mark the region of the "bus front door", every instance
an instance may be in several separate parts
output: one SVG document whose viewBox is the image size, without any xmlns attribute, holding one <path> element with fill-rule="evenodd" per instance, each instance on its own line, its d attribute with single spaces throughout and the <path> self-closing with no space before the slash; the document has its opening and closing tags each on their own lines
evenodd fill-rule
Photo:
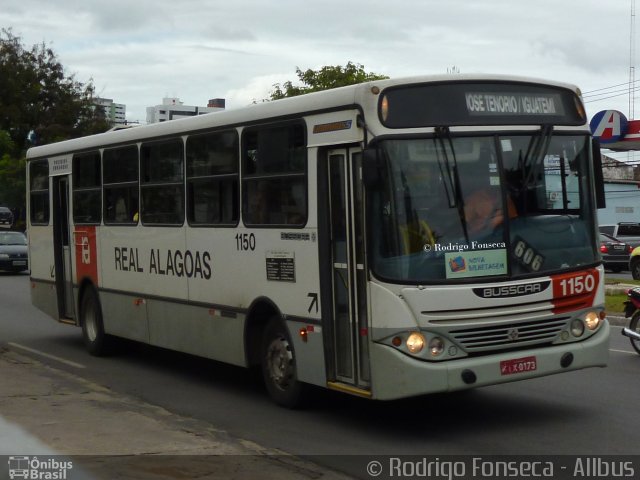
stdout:
<svg viewBox="0 0 640 480">
<path fill-rule="evenodd" d="M 58 304 L 59 317 L 62 320 L 75 318 L 74 309 L 72 275 L 72 252 L 70 246 L 69 219 L 69 183 L 68 176 L 53 176 L 53 189 L 52 193 L 53 205 L 53 227 L 55 280 Z"/>
<path fill-rule="evenodd" d="M 367 394 L 370 388 L 367 309 L 363 211 L 363 196 L 361 176 L 362 153 L 360 149 L 329 150 L 327 164 L 330 246 L 328 253 L 331 259 L 332 317 L 331 326 L 332 345 L 327 350 L 333 357 L 328 364 L 337 388 L 343 385 L 355 387 L 355 393 Z"/>
</svg>

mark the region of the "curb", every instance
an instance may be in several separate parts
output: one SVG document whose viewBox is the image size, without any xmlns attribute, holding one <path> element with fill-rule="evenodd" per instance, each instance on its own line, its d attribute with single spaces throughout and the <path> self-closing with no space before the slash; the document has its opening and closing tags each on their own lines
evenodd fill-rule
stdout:
<svg viewBox="0 0 640 480">
<path fill-rule="evenodd" d="M 609 315 L 607 315 L 607 320 L 609 321 L 610 325 L 617 326 L 628 326 L 630 319 L 631 318 L 626 318 L 622 312 L 616 312 L 616 313 Z"/>
<path fill-rule="evenodd" d="M 625 294 L 627 290 L 633 288 L 638 287 L 638 285 L 632 284 L 616 283 L 618 284 L 605 284 L 605 295 L 612 295 Z"/>
</svg>

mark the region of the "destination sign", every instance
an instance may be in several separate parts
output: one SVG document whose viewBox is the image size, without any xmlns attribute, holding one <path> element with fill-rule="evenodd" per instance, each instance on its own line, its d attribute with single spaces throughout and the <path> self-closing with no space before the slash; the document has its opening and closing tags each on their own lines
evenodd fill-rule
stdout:
<svg viewBox="0 0 640 480">
<path fill-rule="evenodd" d="M 524 93 L 503 94 L 499 93 L 469 93 L 465 94 L 467 109 L 470 115 L 526 115 L 530 116 L 541 115 L 563 115 L 564 111 L 560 96 L 556 94 L 544 94 L 532 95 Z"/>
<path fill-rule="evenodd" d="M 389 128 L 411 128 L 437 126 L 517 125 L 581 125 L 587 123 L 581 100 L 573 90 L 555 86 L 514 82 L 447 82 L 388 87 L 382 94 L 379 105 L 379 113 L 382 123 Z"/>
</svg>

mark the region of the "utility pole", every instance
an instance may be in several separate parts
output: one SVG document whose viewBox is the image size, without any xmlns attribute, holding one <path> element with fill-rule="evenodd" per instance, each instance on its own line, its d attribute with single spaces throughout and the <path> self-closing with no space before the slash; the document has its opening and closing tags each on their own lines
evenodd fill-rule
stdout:
<svg viewBox="0 0 640 480">
<path fill-rule="evenodd" d="M 630 34 L 630 60 L 629 83 L 629 120 L 634 119 L 634 111 L 635 75 L 635 0 L 631 0 Z"/>
</svg>

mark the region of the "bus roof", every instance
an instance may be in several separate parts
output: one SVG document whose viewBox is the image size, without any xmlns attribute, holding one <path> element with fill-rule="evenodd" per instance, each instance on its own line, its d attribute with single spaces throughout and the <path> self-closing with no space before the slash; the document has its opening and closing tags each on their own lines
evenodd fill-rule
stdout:
<svg viewBox="0 0 640 480">
<path fill-rule="evenodd" d="M 118 145 L 195 131 L 259 123 L 263 121 L 328 110 L 361 104 L 366 93 L 375 85 L 381 90 L 391 86 L 427 83 L 485 81 L 527 83 L 533 83 L 568 89 L 580 93 L 576 85 L 528 77 L 478 74 L 448 74 L 444 75 L 418 76 L 374 81 L 307 94 L 300 96 L 250 105 L 245 107 L 159 123 L 150 124 L 128 129 L 122 129 L 30 148 L 27 153 L 27 159 L 41 158 L 113 145 Z"/>
</svg>

